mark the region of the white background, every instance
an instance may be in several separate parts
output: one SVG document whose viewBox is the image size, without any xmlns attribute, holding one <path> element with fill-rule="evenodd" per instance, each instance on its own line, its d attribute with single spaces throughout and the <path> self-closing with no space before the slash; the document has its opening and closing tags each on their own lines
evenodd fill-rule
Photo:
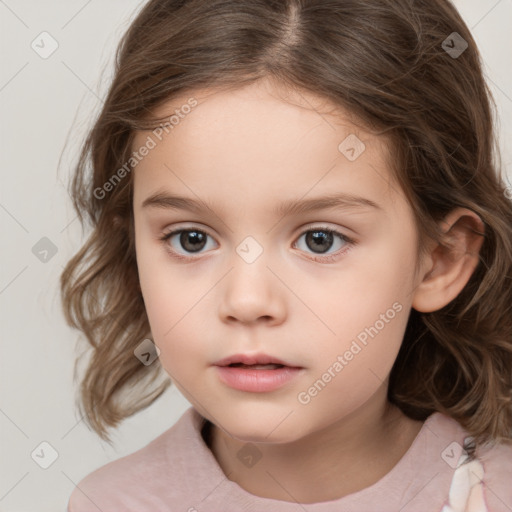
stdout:
<svg viewBox="0 0 512 512">
<path fill-rule="evenodd" d="M 1 342 L 0 367 L 0 512 L 65 511 L 68 498 L 77 482 L 97 467 L 141 448 L 171 426 L 190 405 L 173 386 L 151 407 L 124 422 L 114 434 L 115 448 L 102 442 L 84 425 L 74 407 L 76 385 L 73 381 L 73 361 L 83 345 L 77 345 L 79 334 L 67 327 L 62 316 L 57 281 L 65 263 L 80 247 L 82 240 L 81 230 L 66 191 L 72 163 L 76 160 L 78 147 L 105 94 L 110 80 L 115 46 L 142 4 L 139 0 L 30 0 L 0 0 L 2 64 L 0 71 L 0 136 L 2 184 L 0 191 L 1 259 L 0 284 Z M 485 72 L 499 108 L 503 165 L 512 184 L 512 149 L 510 144 L 512 131 L 512 42 L 510 32 L 512 17 L 512 0 L 457 0 L 456 4 L 477 41 L 486 65 Z M 42 469 L 31 459 L 31 453 L 44 440 L 57 449 L 58 459 L 47 469 Z M 41 58 L 31 47 L 32 41 L 45 30 L 58 42 L 58 49 L 47 59 Z M 46 264 L 32 254 L 32 247 L 43 237 L 48 237 L 59 250 Z"/>
</svg>

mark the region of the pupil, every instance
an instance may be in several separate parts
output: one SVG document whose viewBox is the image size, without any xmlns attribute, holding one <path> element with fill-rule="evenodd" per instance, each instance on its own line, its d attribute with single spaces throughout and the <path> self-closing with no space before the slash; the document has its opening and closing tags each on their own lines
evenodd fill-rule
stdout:
<svg viewBox="0 0 512 512">
<path fill-rule="evenodd" d="M 320 253 L 329 249 L 333 241 L 333 234 L 325 231 L 310 231 L 306 237 L 306 242 L 309 248 L 315 252 Z M 204 233 L 196 231 L 183 231 L 180 236 L 180 243 L 188 252 L 200 251 L 204 246 L 206 238 Z"/>
<path fill-rule="evenodd" d="M 307 234 L 306 241 L 309 248 L 315 252 L 320 253 L 322 252 L 322 248 L 328 251 L 333 240 L 333 234 L 325 231 L 311 231 Z"/>
<path fill-rule="evenodd" d="M 195 231 L 183 231 L 180 236 L 180 243 L 187 251 L 192 252 L 201 250 L 204 246 L 205 241 L 205 237 L 204 233 L 199 232 Z"/>
</svg>

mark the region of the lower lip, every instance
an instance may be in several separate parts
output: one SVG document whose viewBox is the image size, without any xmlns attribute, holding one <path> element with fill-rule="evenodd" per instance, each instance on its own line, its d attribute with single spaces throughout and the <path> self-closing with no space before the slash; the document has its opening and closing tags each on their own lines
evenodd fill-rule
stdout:
<svg viewBox="0 0 512 512">
<path fill-rule="evenodd" d="M 284 367 L 272 370 L 264 370 L 250 369 L 239 367 L 217 366 L 220 380 L 225 384 L 235 389 L 251 392 L 267 392 L 275 390 L 283 386 L 290 381 L 300 373 L 303 368 L 288 367 Z"/>
</svg>

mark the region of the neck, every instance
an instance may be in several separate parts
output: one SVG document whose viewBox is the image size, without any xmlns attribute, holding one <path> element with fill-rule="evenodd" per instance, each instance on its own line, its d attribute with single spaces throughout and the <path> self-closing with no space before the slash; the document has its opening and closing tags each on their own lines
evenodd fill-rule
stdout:
<svg viewBox="0 0 512 512">
<path fill-rule="evenodd" d="M 313 503 L 338 499 L 373 485 L 390 471 L 404 455 L 416 437 L 423 423 L 409 419 L 396 407 L 385 400 L 377 407 L 364 407 L 324 429 L 290 443 L 258 443 L 257 446 L 263 457 L 252 467 L 244 466 L 236 454 L 246 443 L 229 436 L 215 425 L 211 425 L 209 446 L 219 465 L 228 478 L 253 495 L 277 500 Z"/>
</svg>

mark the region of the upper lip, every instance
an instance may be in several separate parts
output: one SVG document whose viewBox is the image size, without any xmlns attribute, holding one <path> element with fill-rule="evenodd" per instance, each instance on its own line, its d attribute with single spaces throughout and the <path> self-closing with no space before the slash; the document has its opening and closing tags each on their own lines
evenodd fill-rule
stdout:
<svg viewBox="0 0 512 512">
<path fill-rule="evenodd" d="M 276 357 L 261 353 L 257 354 L 235 354 L 222 359 L 212 364 L 216 366 L 227 366 L 233 363 L 240 363 L 248 365 L 267 364 L 277 364 L 285 366 L 296 367 L 295 366 L 277 358 Z"/>
</svg>

